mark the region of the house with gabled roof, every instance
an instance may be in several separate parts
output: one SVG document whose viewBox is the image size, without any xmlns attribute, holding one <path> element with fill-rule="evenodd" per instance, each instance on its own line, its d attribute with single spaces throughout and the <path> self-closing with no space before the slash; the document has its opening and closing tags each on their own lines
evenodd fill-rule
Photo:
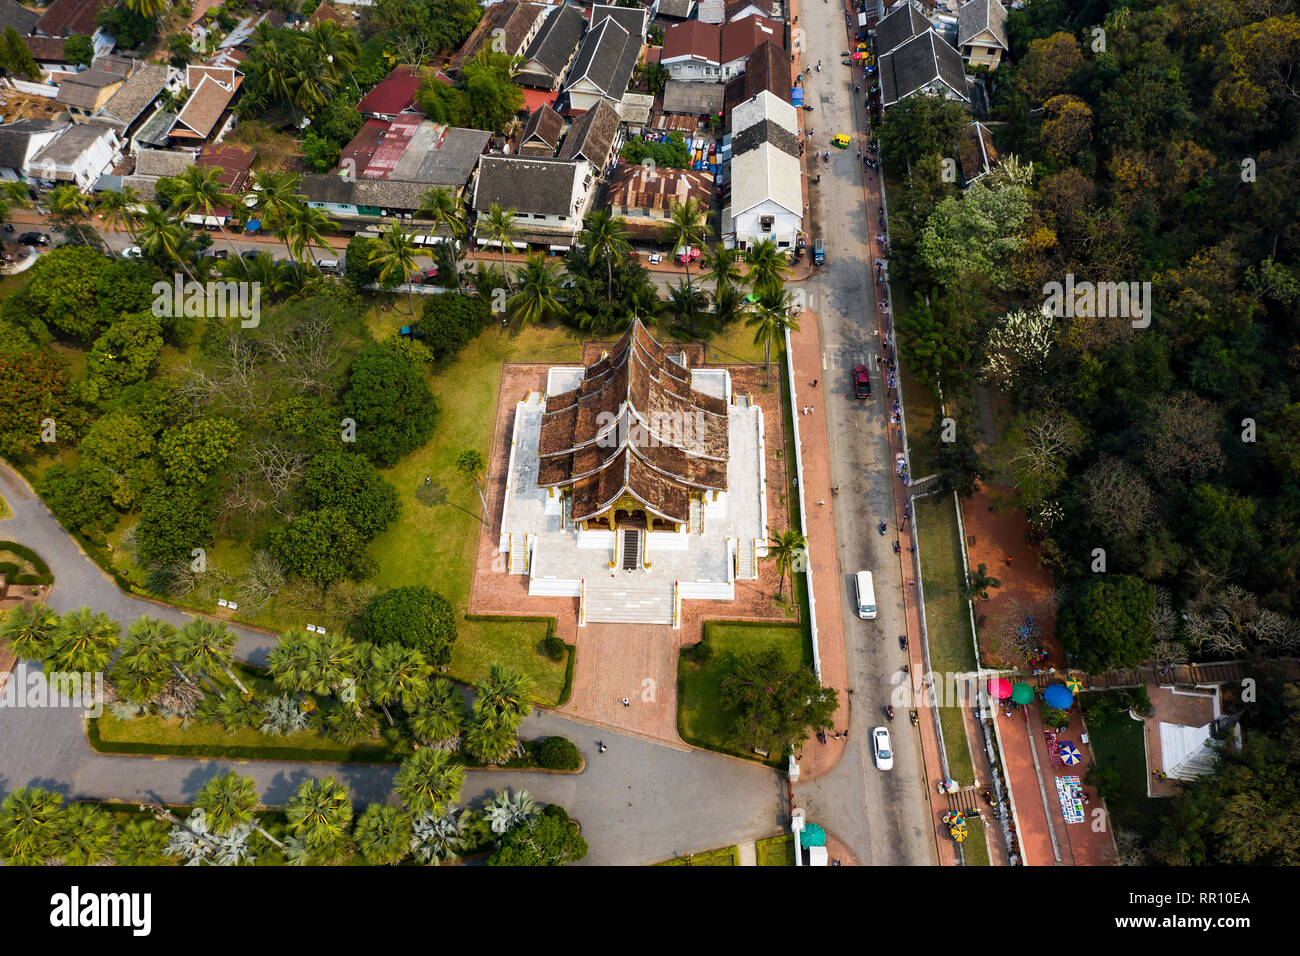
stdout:
<svg viewBox="0 0 1300 956">
<path fill-rule="evenodd" d="M 73 184 L 83 191 L 89 191 L 99 177 L 121 159 L 120 142 L 112 129 L 94 124 L 72 124 L 30 158 L 27 171 L 27 176 L 48 182 Z"/>
<path fill-rule="evenodd" d="M 103 31 L 97 21 L 99 12 L 110 4 L 112 0 L 55 0 L 47 8 L 34 27 L 34 36 L 65 40 L 76 35 L 83 35 L 91 38 L 95 57 L 111 53 L 115 45 L 114 39 Z"/>
<path fill-rule="evenodd" d="M 381 120 L 392 120 L 402 113 L 414 111 L 416 95 L 421 85 L 422 80 L 419 67 L 400 64 L 392 70 L 388 76 L 368 92 L 357 104 L 357 109 L 363 116 Z"/>
<path fill-rule="evenodd" d="M 617 110 L 606 101 L 601 100 L 573 124 L 558 153 L 558 158 L 565 160 L 584 160 L 590 163 L 598 175 L 609 167 L 619 145 L 620 133 L 620 118 Z"/>
<path fill-rule="evenodd" d="M 776 16 L 777 8 L 773 0 L 724 0 L 724 14 L 727 22 L 732 22 L 756 15 L 765 17 L 770 19 Z"/>
<path fill-rule="evenodd" d="M 958 9 L 957 46 L 963 58 L 972 66 L 986 66 L 995 70 L 1009 50 L 1009 41 L 1006 27 L 1007 11 L 998 0 L 971 0 Z"/>
<path fill-rule="evenodd" d="M 558 90 L 564 76 L 575 58 L 586 28 L 586 22 L 582 12 L 576 7 L 566 4 L 552 7 L 543 24 L 524 54 L 524 59 L 516 76 L 517 81 L 524 86 L 547 90 Z"/>
<path fill-rule="evenodd" d="M 181 143 L 196 146 L 209 139 L 219 127 L 220 122 L 228 109 L 236 92 L 234 86 L 229 86 L 209 73 L 201 73 L 194 76 L 198 83 L 177 115 L 176 121 L 169 133 L 172 140 Z"/>
<path fill-rule="evenodd" d="M 564 125 L 564 119 L 548 105 L 544 105 L 531 114 L 520 137 L 517 147 L 517 152 L 522 155 L 531 155 L 554 156 L 562 137 Z"/>
<path fill-rule="evenodd" d="M 933 93 L 969 104 L 970 97 L 962 58 L 955 48 L 946 42 L 933 30 L 927 30 L 879 59 L 879 77 L 883 106 L 888 107 L 918 93 Z"/>
<path fill-rule="evenodd" d="M 726 120 L 737 105 L 751 99 L 764 91 L 769 92 L 788 103 L 792 103 L 792 73 L 789 55 L 773 41 L 766 41 L 746 58 L 744 72 L 727 80 L 724 110 Z"/>
<path fill-rule="evenodd" d="M 798 141 L 798 117 L 793 105 L 764 90 L 753 98 L 736 106 L 731 115 L 730 203 L 723 210 L 723 239 L 730 245 L 743 249 L 765 239 L 771 239 L 780 249 L 793 249 L 802 227 L 803 207 Z"/>
<path fill-rule="evenodd" d="M 172 70 L 166 65 L 135 61 L 129 74 L 122 85 L 90 119 L 91 122 L 115 129 L 123 140 L 130 142 L 146 120 L 150 109 L 168 86 L 172 75 Z"/>
<path fill-rule="evenodd" d="M 694 20 L 674 24 L 665 29 L 660 62 L 673 80 L 701 80 L 716 82 L 721 76 L 720 50 L 721 46 L 721 29 L 719 25 Z"/>
<path fill-rule="evenodd" d="M 931 29 L 931 24 L 919 10 L 909 1 L 899 5 L 880 20 L 876 28 L 876 52 L 878 56 L 883 56 L 894 51 L 907 42 Z"/>
<path fill-rule="evenodd" d="M 516 232 L 513 242 L 517 248 L 540 246 L 550 251 L 565 252 L 573 246 L 595 191 L 596 175 L 587 161 L 517 156 L 485 156 L 481 161 L 470 204 L 478 219 L 476 240 L 480 246 L 496 246 L 483 230 L 484 219 L 494 204 L 507 211 L 514 210 L 513 222 Z"/>
<path fill-rule="evenodd" d="M 721 43 L 719 59 L 721 64 L 723 78 L 727 79 L 744 71 L 749 55 L 767 43 L 772 43 L 783 49 L 784 41 L 784 25 L 761 15 L 752 15 L 724 24 L 721 29 Z"/>
<path fill-rule="evenodd" d="M 27 181 L 30 159 L 61 134 L 71 124 L 62 120 L 27 118 L 0 126 L 0 181 Z"/>
<path fill-rule="evenodd" d="M 63 77 L 55 100 L 67 108 L 74 122 L 84 122 L 107 103 L 108 99 L 124 84 L 125 77 L 101 70 L 89 69 Z"/>
<path fill-rule="evenodd" d="M 447 67 L 449 72 L 457 73 L 484 48 L 502 53 L 510 57 L 523 56 L 543 26 L 547 11 L 543 5 L 513 0 L 502 0 L 487 7 L 478 24 L 453 56 Z"/>
<path fill-rule="evenodd" d="M 653 8 L 654 17 L 669 20 L 688 20 L 694 11 L 697 0 L 657 0 Z"/>
<path fill-rule="evenodd" d="M 570 108 L 575 111 L 587 111 L 603 98 L 613 105 L 619 104 L 627 91 L 638 61 L 644 37 L 630 33 L 614 15 L 605 15 L 585 36 L 562 89 L 569 99 Z"/>
<path fill-rule="evenodd" d="M 616 21 L 633 36 L 644 40 L 646 34 L 647 20 L 647 12 L 638 6 L 628 7 L 609 4 L 596 4 L 591 7 L 589 18 L 589 29 L 598 26 L 603 19 L 611 18 Z"/>
<path fill-rule="evenodd" d="M 42 18 L 42 14 L 22 5 L 14 0 L 0 0 L 0 32 L 12 27 L 20 37 L 30 35 L 35 31 L 37 24 Z"/>
</svg>

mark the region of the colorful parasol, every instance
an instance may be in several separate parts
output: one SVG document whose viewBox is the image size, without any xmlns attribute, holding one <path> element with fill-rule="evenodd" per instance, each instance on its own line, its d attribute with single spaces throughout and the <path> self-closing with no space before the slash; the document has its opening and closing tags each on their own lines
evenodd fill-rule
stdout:
<svg viewBox="0 0 1300 956">
<path fill-rule="evenodd" d="M 1074 698 L 1070 691 L 1062 684 L 1054 684 L 1046 689 L 1044 693 L 1044 700 L 1047 705 L 1060 710 L 1067 710 L 1072 704 Z"/>
<path fill-rule="evenodd" d="M 1012 689 L 1011 699 L 1018 704 L 1029 704 L 1034 698 L 1034 691 L 1032 686 L 1024 682 L 1017 682 Z"/>
<path fill-rule="evenodd" d="M 1075 765 L 1081 762 L 1082 754 L 1072 742 L 1066 741 L 1059 744 L 1059 754 L 1062 762 L 1068 765 Z"/>
<path fill-rule="evenodd" d="M 1070 678 L 1065 681 L 1065 686 L 1071 693 L 1076 694 L 1080 693 L 1082 690 L 1082 682 L 1074 678 Z"/>
<path fill-rule="evenodd" d="M 1011 682 L 1002 677 L 995 677 L 990 679 L 989 684 L 989 693 L 994 699 L 1001 700 L 1011 697 L 1013 690 Z"/>
</svg>

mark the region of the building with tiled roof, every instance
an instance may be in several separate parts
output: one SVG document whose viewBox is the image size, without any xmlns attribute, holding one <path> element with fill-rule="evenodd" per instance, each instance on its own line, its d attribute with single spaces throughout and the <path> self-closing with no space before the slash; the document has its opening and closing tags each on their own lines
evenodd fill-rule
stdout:
<svg viewBox="0 0 1300 956">
<path fill-rule="evenodd" d="M 480 21 L 452 58 L 448 66 L 449 72 L 458 72 L 484 48 L 505 54 L 511 57 L 522 56 L 540 31 L 546 18 L 546 8 L 539 4 L 502 0 L 486 8 Z"/>
<path fill-rule="evenodd" d="M 554 91 L 558 89 L 564 76 L 575 58 L 586 28 L 586 21 L 582 12 L 577 7 L 566 4 L 553 7 L 525 53 L 517 74 L 517 81 L 525 86 Z"/>
<path fill-rule="evenodd" d="M 965 103 L 969 102 L 969 91 L 961 55 L 931 28 L 913 38 L 891 52 L 879 58 L 879 75 L 883 106 L 888 107 L 910 96 L 920 93 L 934 93 Z"/>
<path fill-rule="evenodd" d="M 971 0 L 958 9 L 957 38 L 957 47 L 963 59 L 973 66 L 983 65 L 996 69 L 1009 49 L 1009 40 L 1006 27 L 1007 11 L 998 0 Z"/>
<path fill-rule="evenodd" d="M 718 81 L 721 77 L 721 63 L 719 58 L 721 46 L 721 26 L 692 20 L 670 25 L 664 32 L 664 39 L 659 61 L 672 79 Z"/>
<path fill-rule="evenodd" d="M 97 19 L 100 10 L 109 5 L 111 0 L 55 0 L 49 6 L 36 24 L 36 32 L 44 36 L 65 38 L 75 35 L 93 36 L 99 29 Z"/>
<path fill-rule="evenodd" d="M 596 177 L 589 162 L 524 156 L 485 156 L 481 160 L 469 207 L 479 216 L 476 241 L 481 245 L 496 245 L 482 230 L 484 219 L 493 205 L 514 213 L 513 219 L 516 230 L 515 242 L 519 247 L 538 246 L 553 251 L 566 251 L 573 245 L 594 194 Z"/>
<path fill-rule="evenodd" d="M 593 168 L 599 172 L 609 166 L 613 158 L 619 139 L 620 120 L 618 111 L 607 102 L 601 100 L 576 121 L 565 138 L 557 157 L 563 160 L 584 160 L 592 164 Z"/>
<path fill-rule="evenodd" d="M 534 155 L 553 156 L 560 143 L 564 126 L 564 119 L 547 104 L 532 112 L 518 141 L 517 152 L 522 155 Z"/>
<path fill-rule="evenodd" d="M 563 87 L 569 99 L 571 109 L 578 111 L 590 110 L 601 98 L 617 105 L 627 91 L 638 61 L 643 43 L 643 36 L 634 34 L 625 28 L 614 15 L 605 15 L 585 36 Z"/>
<path fill-rule="evenodd" d="M 363 97 L 357 105 L 357 110 L 365 116 L 377 119 L 391 120 L 401 113 L 413 110 L 416 96 L 422 81 L 419 68 L 414 66 L 396 66 L 388 76 Z"/>
<path fill-rule="evenodd" d="M 784 50 L 784 25 L 761 15 L 754 15 L 724 24 L 721 30 L 721 46 L 719 59 L 722 67 L 722 75 L 725 79 L 744 71 L 747 57 L 769 41 Z"/>
<path fill-rule="evenodd" d="M 0 32 L 12 27 L 21 36 L 31 35 L 43 15 L 28 8 L 13 0 L 0 0 Z"/>
<path fill-rule="evenodd" d="M 743 74 L 727 80 L 725 101 L 726 119 L 729 123 L 730 112 L 737 105 L 753 98 L 762 92 L 767 92 L 788 103 L 792 102 L 793 78 L 788 54 L 774 42 L 766 41 L 746 58 Z"/>
<path fill-rule="evenodd" d="M 208 139 L 216 129 L 237 91 L 209 75 L 204 75 L 177 115 L 177 120 L 170 132 L 171 137 L 176 140 L 194 144 L 200 143 Z"/>
<path fill-rule="evenodd" d="M 611 216 L 623 218 L 631 238 L 638 241 L 659 241 L 673 206 L 693 200 L 706 207 L 712 202 L 713 175 L 701 171 L 667 168 L 623 163 L 618 165 L 610 177 L 606 197 Z"/>
</svg>

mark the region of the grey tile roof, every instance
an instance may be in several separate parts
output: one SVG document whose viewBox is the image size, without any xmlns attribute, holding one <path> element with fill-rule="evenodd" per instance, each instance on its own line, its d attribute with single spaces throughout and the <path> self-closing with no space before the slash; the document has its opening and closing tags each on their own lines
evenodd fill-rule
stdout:
<svg viewBox="0 0 1300 956">
<path fill-rule="evenodd" d="M 486 213 L 494 202 L 504 209 L 514 209 L 520 213 L 566 216 L 574 214 L 571 206 L 575 182 L 579 171 L 578 164 L 572 161 L 527 157 L 503 157 L 489 156 L 482 159 L 472 203 L 475 212 Z"/>
<path fill-rule="evenodd" d="M 131 125 L 154 101 L 166 86 L 169 70 L 166 65 L 145 63 L 139 65 L 123 85 L 108 101 L 93 119 L 97 122 L 110 122 L 125 128 Z"/>
<path fill-rule="evenodd" d="M 797 137 L 779 124 L 769 119 L 765 119 L 742 130 L 732 137 L 732 156 L 738 156 L 765 143 L 769 143 L 776 148 L 789 155 L 797 158 L 799 154 Z"/>
<path fill-rule="evenodd" d="M 716 114 L 723 109 L 726 88 L 724 84 L 693 81 L 669 80 L 665 86 L 662 108 L 664 112 L 697 115 Z"/>
<path fill-rule="evenodd" d="M 558 78 L 568 64 L 581 40 L 585 29 L 585 20 L 580 9 L 565 4 L 551 13 L 524 55 L 530 63 L 534 61 L 550 79 Z"/>
<path fill-rule="evenodd" d="M 130 187 L 142 201 L 148 202 L 156 200 L 157 177 L 133 175 L 122 178 L 121 183 L 123 188 Z"/>
<path fill-rule="evenodd" d="M 35 168 L 43 164 L 52 164 L 58 166 L 70 166 L 100 139 L 111 135 L 110 131 L 100 126 L 75 124 L 66 129 L 54 140 L 32 157 L 31 164 Z"/>
<path fill-rule="evenodd" d="M 31 33 L 41 18 L 41 14 L 25 7 L 13 0 L 0 0 L 0 32 L 11 27 L 22 37 Z"/>
<path fill-rule="evenodd" d="M 547 104 L 531 114 L 519 141 L 520 147 L 535 144 L 546 147 L 553 153 L 559 144 L 564 124 L 563 118 Z"/>
<path fill-rule="evenodd" d="M 905 43 L 926 31 L 931 24 L 907 1 L 879 21 L 877 28 L 877 38 L 876 42 L 877 52 L 882 56 L 892 52 Z"/>
<path fill-rule="evenodd" d="M 883 106 L 891 105 L 935 82 L 942 82 L 964 101 L 970 101 L 961 55 L 931 30 L 907 42 L 893 52 L 880 58 L 880 72 Z"/>
<path fill-rule="evenodd" d="M 1006 30 L 1007 11 L 998 0 L 971 0 L 958 9 L 958 35 L 957 44 L 959 48 L 964 46 L 974 38 L 985 30 L 990 31 L 1004 50 L 1009 49 L 1009 42 Z"/>
<path fill-rule="evenodd" d="M 611 18 L 617 22 L 634 37 L 645 38 L 647 13 L 640 7 L 623 7 L 612 5 L 598 5 L 592 6 L 591 25 L 596 27 L 604 18 Z"/>
<path fill-rule="evenodd" d="M 565 86 L 566 91 L 585 78 L 603 94 L 617 100 L 627 91 L 641 46 L 641 38 L 632 35 L 617 22 L 616 18 L 610 16 L 605 18 L 585 36 Z"/>
<path fill-rule="evenodd" d="M 658 16 L 679 19 L 688 19 L 695 6 L 695 0 L 660 0 L 658 7 Z"/>
<path fill-rule="evenodd" d="M 145 149 L 140 149 L 136 154 L 135 176 L 168 177 L 181 175 L 186 168 L 195 164 L 196 156 L 192 152 Z"/>
<path fill-rule="evenodd" d="M 63 104 L 83 109 L 89 109 L 95 106 L 103 89 L 124 83 L 124 77 L 119 75 L 100 70 L 88 70 L 66 76 L 60 84 L 57 101 Z"/>
<path fill-rule="evenodd" d="M 557 157 L 563 160 L 585 159 L 599 170 L 608 162 L 620 121 L 618 113 L 607 101 L 602 100 L 574 123 Z"/>
<path fill-rule="evenodd" d="M 23 119 L 0 127 L 0 167 L 21 170 L 26 160 L 32 134 L 61 129 L 68 123 L 42 119 Z"/>
<path fill-rule="evenodd" d="M 137 143 L 149 146 L 163 147 L 167 145 L 170 140 L 170 131 L 173 127 L 177 117 L 175 112 L 164 110 L 158 110 L 148 119 L 136 133 L 134 138 Z"/>
</svg>

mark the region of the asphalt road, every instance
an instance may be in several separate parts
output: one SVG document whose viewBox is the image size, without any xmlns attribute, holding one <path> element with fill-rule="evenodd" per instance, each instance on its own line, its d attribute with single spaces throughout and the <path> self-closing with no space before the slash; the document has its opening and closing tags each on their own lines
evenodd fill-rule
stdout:
<svg viewBox="0 0 1300 956">
<path fill-rule="evenodd" d="M 815 406 L 826 414 L 833 480 L 841 489 L 835 505 L 842 598 L 839 612 L 843 618 L 850 686 L 854 689 L 849 745 L 837 768 L 817 781 L 796 787 L 796 803 L 848 844 L 863 865 L 925 865 L 938 863 L 929 818 L 919 737 L 895 702 L 897 721 L 890 727 L 895 751 L 894 769 L 885 773 L 876 769 L 871 756 L 869 729 L 887 723 L 882 711 L 902 677 L 898 669 L 905 660 L 896 638 L 905 632 L 902 597 L 904 585 L 890 536 L 880 536 L 875 529 L 882 519 L 894 524 L 892 468 L 888 443 L 888 400 L 883 375 L 874 369 L 879 343 L 868 240 L 874 231 L 863 196 L 863 170 L 854 145 L 845 150 L 830 149 L 831 159 L 809 163 L 810 176 L 822 175 L 822 184 L 813 187 L 813 237 L 825 238 L 826 264 L 800 287 L 819 318 L 824 363 Z M 850 68 L 842 66 L 838 54 L 847 44 L 842 5 L 803 3 L 800 12 L 806 63 L 822 62 L 822 70 L 805 75 L 806 98 L 815 108 L 804 116 L 814 129 L 813 142 L 825 151 L 833 134 L 865 131 L 866 119 Z M 864 622 L 857 617 L 852 575 L 861 569 L 874 572 L 878 618 Z M 861 363 L 871 368 L 873 398 L 855 399 L 851 370 Z M 834 609 L 819 607 L 819 614 L 835 613 Z"/>
</svg>

